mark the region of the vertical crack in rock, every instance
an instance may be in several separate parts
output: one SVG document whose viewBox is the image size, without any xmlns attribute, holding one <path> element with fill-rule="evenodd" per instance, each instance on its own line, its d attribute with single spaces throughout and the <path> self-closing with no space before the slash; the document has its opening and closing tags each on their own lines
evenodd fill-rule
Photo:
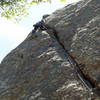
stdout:
<svg viewBox="0 0 100 100">
<path fill-rule="evenodd" d="M 73 57 L 69 54 L 68 50 L 66 50 L 66 49 L 62 42 L 61 42 L 56 30 L 54 28 L 48 27 L 53 30 L 53 34 L 55 38 L 59 44 L 65 52 L 66 53 L 66 57 L 70 64 L 74 69 L 78 77 L 86 88 L 89 92 L 90 96 L 91 99 L 88 100 L 92 100 L 91 96 L 92 94 L 96 94 L 96 95 L 100 96 L 100 89 L 96 87 L 94 83 L 85 75 L 84 74 L 80 68 L 78 64 Z"/>
</svg>

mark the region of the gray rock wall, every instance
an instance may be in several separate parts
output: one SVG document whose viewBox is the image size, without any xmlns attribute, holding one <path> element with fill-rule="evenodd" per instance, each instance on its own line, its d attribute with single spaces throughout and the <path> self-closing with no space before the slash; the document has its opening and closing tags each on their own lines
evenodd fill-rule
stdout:
<svg viewBox="0 0 100 100">
<path fill-rule="evenodd" d="M 43 31 L 39 30 L 35 33 L 34 34 L 30 33 L 26 39 L 17 47 L 13 50 L 5 57 L 0 65 L 0 100 L 88 100 L 92 98 L 94 100 L 100 100 L 100 98 L 98 94 L 100 94 L 100 93 L 99 89 L 96 94 L 91 95 L 91 92 L 87 90 L 86 86 L 84 85 L 77 75 L 76 71 L 75 70 L 71 65 L 69 62 L 68 58 L 66 56 L 66 52 L 64 49 L 68 50 L 71 56 L 75 57 L 74 58 L 80 66 L 79 66 L 84 75 L 90 80 L 94 83 L 95 87 L 100 87 L 100 45 L 100 20 L 100 1 L 98 0 L 85 0 L 75 4 L 71 4 L 59 10 L 58 10 L 46 18 L 46 25 L 50 28 L 46 31 Z M 52 29 L 55 29 L 57 35 L 59 39 L 59 41 L 58 41 L 56 36 L 55 38 L 54 32 Z M 62 46 L 63 44 L 64 48 Z"/>
<path fill-rule="evenodd" d="M 82 100 L 84 97 L 84 100 L 87 96 L 88 91 L 86 89 L 80 81 L 77 76 L 73 69 L 66 58 L 64 50 L 62 48 L 56 40 L 55 38 L 51 38 L 47 32 L 38 32 L 29 37 L 20 45 L 9 54 L 5 58 L 0 66 L 0 85 L 1 83 L 0 92 L 0 100 L 61 100 L 65 99 L 72 100 L 78 100 L 76 99 Z"/>
<path fill-rule="evenodd" d="M 59 10 L 58 10 L 55 12 L 50 16 L 46 19 L 46 24 L 52 27 L 54 27 L 57 32 L 59 36 L 60 40 L 65 47 L 76 60 L 80 65 L 81 63 L 81 68 L 87 76 L 87 77 L 91 78 L 92 81 L 94 81 L 94 83 L 100 87 L 100 0 L 84 0 L 76 4 L 72 4 Z"/>
</svg>

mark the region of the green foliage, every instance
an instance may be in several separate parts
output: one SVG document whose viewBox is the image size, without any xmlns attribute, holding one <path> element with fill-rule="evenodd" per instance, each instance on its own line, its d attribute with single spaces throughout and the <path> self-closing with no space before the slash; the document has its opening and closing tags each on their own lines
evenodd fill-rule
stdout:
<svg viewBox="0 0 100 100">
<path fill-rule="evenodd" d="M 59 0 L 62 2 L 66 2 L 68 0 Z"/>
<path fill-rule="evenodd" d="M 12 19 L 16 21 L 20 21 L 18 20 L 23 19 L 21 18 L 25 16 L 28 15 L 28 10 L 32 5 L 41 3 L 42 2 L 51 2 L 51 0 L 0 0 L 0 13 L 1 17 L 6 17 L 8 19 Z M 61 2 L 65 2 L 67 0 L 60 0 Z"/>
<path fill-rule="evenodd" d="M 20 20 L 20 19 L 28 14 L 28 9 L 30 5 L 29 6 L 28 0 L 6 0 L 8 1 L 4 0 L 1 0 L 0 3 L 0 8 L 1 10 L 0 11 L 1 17 L 6 17 L 8 19 L 13 19 L 17 21 Z"/>
</svg>

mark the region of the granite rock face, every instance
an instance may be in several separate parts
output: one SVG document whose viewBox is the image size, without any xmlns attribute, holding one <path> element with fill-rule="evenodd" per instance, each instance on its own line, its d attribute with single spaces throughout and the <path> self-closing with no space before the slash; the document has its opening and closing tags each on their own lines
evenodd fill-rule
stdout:
<svg viewBox="0 0 100 100">
<path fill-rule="evenodd" d="M 77 75 L 74 68 L 71 65 L 66 55 L 66 50 L 65 52 L 64 47 L 75 59 L 80 66 L 79 66 L 82 71 L 86 77 L 87 77 L 93 82 L 96 87 L 100 87 L 100 46 L 100 10 L 100 1 L 98 0 L 85 0 L 76 4 L 72 4 L 65 7 L 59 10 L 58 10 L 46 18 L 46 25 L 49 27 L 47 31 L 43 31 L 39 30 L 35 33 L 33 35 L 30 31 L 30 33 L 26 39 L 16 48 L 9 53 L 3 60 L 0 65 L 0 100 L 87 100 L 91 98 L 91 94 L 84 85 Z M 95 94 L 96 95 L 92 95 L 93 100 L 100 100 L 99 96 Z M 59 40 L 58 42 L 57 37 L 55 37 L 53 29 L 57 30 L 56 31 L 56 35 L 58 36 Z M 59 43 L 60 40 L 61 43 Z M 63 44 L 64 48 L 62 46 Z"/>
<path fill-rule="evenodd" d="M 85 1 L 80 1 L 80 2 L 76 4 L 72 4 L 59 10 L 55 12 L 50 16 L 47 19 L 46 24 L 47 24 L 52 27 L 56 29 L 57 32 L 60 39 L 60 40 L 64 46 L 76 60 L 81 66 L 81 68 L 87 76 L 88 77 L 93 81 L 94 81 L 97 86 L 100 87 L 100 0 L 83 0 Z"/>
<path fill-rule="evenodd" d="M 29 36 L 28 37 L 25 41 L 14 50 L 5 58 L 0 66 L 0 92 L 0 100 L 61 100 L 65 99 L 72 100 L 81 100 L 86 98 L 88 92 L 87 91 L 83 85 L 77 77 L 75 72 L 74 71 L 74 70 L 70 65 L 65 55 L 65 53 L 61 46 L 59 44 L 53 36 L 52 39 L 48 33 L 44 31 L 44 32 L 39 31 L 39 32 Z"/>
</svg>

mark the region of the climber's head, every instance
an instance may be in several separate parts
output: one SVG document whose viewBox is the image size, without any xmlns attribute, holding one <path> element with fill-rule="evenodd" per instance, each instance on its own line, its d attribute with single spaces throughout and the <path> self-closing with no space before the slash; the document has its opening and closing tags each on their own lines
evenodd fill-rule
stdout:
<svg viewBox="0 0 100 100">
<path fill-rule="evenodd" d="M 47 14 L 45 15 L 43 15 L 42 19 L 44 19 L 48 17 L 49 16 L 51 15 Z"/>
</svg>

